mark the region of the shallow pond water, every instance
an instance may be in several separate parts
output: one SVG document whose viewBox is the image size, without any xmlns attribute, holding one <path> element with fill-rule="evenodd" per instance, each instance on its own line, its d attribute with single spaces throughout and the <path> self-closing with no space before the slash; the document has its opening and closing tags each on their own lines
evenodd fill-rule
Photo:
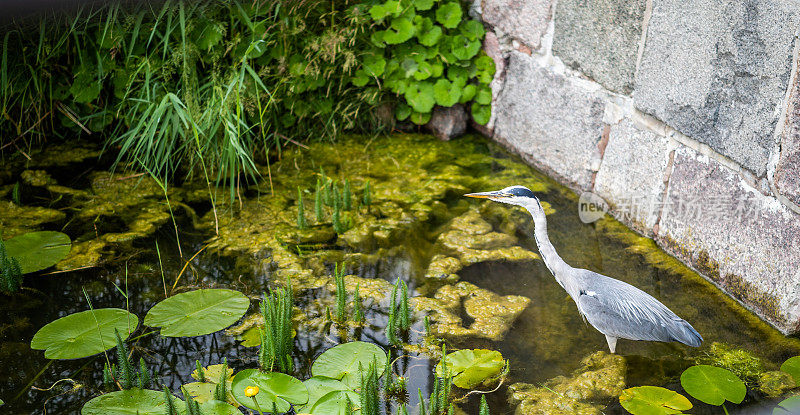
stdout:
<svg viewBox="0 0 800 415">
<path fill-rule="evenodd" d="M 759 362 L 755 375 L 774 369 L 786 358 L 800 354 L 800 341 L 782 336 L 673 259 L 608 217 L 589 225 L 577 219 L 577 196 L 482 138 L 468 137 L 444 143 L 426 136 L 400 135 L 383 138 L 344 138 L 334 145 L 319 142 L 308 149 L 288 149 L 261 168 L 263 180 L 237 190 L 232 201 L 225 186 L 212 195 L 203 181 L 187 181 L 168 190 L 169 205 L 159 187 L 144 177 L 128 172 L 104 173 L 107 164 L 90 148 L 70 158 L 54 149 L 34 157 L 35 163 L 10 163 L 0 175 L 0 222 L 4 238 L 33 229 L 63 230 L 76 242 L 71 256 L 57 266 L 68 272 L 27 276 L 24 290 L 12 296 L 0 296 L 0 396 L 11 413 L 77 413 L 84 402 L 98 393 L 104 360 L 101 356 L 71 361 L 49 361 L 28 346 L 34 332 L 48 322 L 91 306 L 128 308 L 141 319 L 177 280 L 175 293 L 199 287 L 225 287 L 241 291 L 253 299 L 250 312 L 256 312 L 258 295 L 269 287 L 292 278 L 301 319 L 296 340 L 296 377 L 307 378 L 312 359 L 339 341 L 360 339 L 385 345 L 386 299 L 390 282 L 402 277 L 418 298 L 411 301 L 417 312 L 408 343 L 421 343 L 422 315 L 430 314 L 434 334 L 454 347 L 497 349 L 511 362 L 511 371 L 501 388 L 487 396 L 494 413 L 546 413 L 554 391 L 567 391 L 577 413 L 625 413 L 616 401 L 620 388 L 648 384 L 680 389 L 678 375 L 697 360 L 721 360 L 719 341 Z M 498 189 L 513 184 L 527 185 L 548 203 L 548 231 L 555 247 L 569 264 L 590 269 L 631 283 L 653 295 L 695 326 L 706 340 L 699 350 L 682 345 L 619 340 L 617 357 L 607 355 L 605 338 L 580 318 L 575 306 L 536 256 L 532 220 L 520 209 L 463 198 L 463 193 Z M 227 360 L 235 370 L 257 366 L 257 350 L 222 332 L 191 338 L 162 338 L 145 326 L 133 334 L 134 355 L 141 356 L 174 392 L 189 381 L 196 359 L 207 365 Z M 342 333 L 321 323 L 326 307 L 333 306 L 331 274 L 334 264 L 344 261 L 350 283 L 360 282 L 367 307 L 367 327 Z M 342 192 L 345 179 L 353 190 L 354 208 L 342 214 L 351 229 L 338 236 L 330 229 L 331 210 L 326 206 L 319 224 L 314 213 L 315 182 L 332 178 Z M 433 362 L 412 346 L 395 367 L 408 377 L 411 406 L 416 405 L 416 387 L 429 392 Z M 302 190 L 309 229 L 297 231 L 297 188 Z M 771 401 L 756 391 L 738 409 L 750 412 Z M 477 394 L 458 402 L 467 413 L 477 413 Z M 22 208 L 11 203 L 13 185 L 22 182 Z M 362 205 L 367 180 L 371 187 L 371 206 Z M 693 413 L 718 413 L 700 404 Z"/>
</svg>

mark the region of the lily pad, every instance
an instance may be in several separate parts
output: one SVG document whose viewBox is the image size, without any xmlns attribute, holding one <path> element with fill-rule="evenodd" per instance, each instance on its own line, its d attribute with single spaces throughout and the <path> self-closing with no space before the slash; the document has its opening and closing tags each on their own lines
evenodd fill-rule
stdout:
<svg viewBox="0 0 800 415">
<path fill-rule="evenodd" d="M 505 362 L 500 352 L 491 350 L 478 349 L 474 350 L 470 349 L 465 349 L 454 352 L 447 355 L 444 360 L 446 362 L 449 374 L 453 377 L 453 383 L 457 386 L 464 389 L 472 389 L 487 380 L 497 376 L 502 372 L 505 365 Z M 441 361 L 436 367 L 437 376 L 441 377 L 445 376 Z"/>
<path fill-rule="evenodd" d="M 253 401 L 253 398 L 246 396 L 244 390 L 250 386 L 257 386 L 259 391 L 255 398 L 261 408 L 271 410 L 274 402 L 280 412 L 287 412 L 292 405 L 302 405 L 308 401 L 309 395 L 307 388 L 300 380 L 286 374 L 275 372 L 263 372 L 257 369 L 247 369 L 235 374 L 232 383 L 232 391 L 236 400 L 243 405 L 251 409 L 258 409 Z"/>
<path fill-rule="evenodd" d="M 791 375 L 794 380 L 796 385 L 800 385 L 800 356 L 796 356 L 786 360 L 781 366 L 780 370 L 787 373 Z"/>
<path fill-rule="evenodd" d="M 32 232 L 20 235 L 5 241 L 4 242 L 8 256 L 16 258 L 24 274 L 39 271 L 51 267 L 63 259 L 69 254 L 71 247 L 71 239 L 65 234 L 60 232 L 50 231 L 40 231 L 38 232 Z"/>
<path fill-rule="evenodd" d="M 130 390 L 116 391 L 99 396 L 91 400 L 84 405 L 81 411 L 81 415 L 106 415 L 110 414 L 121 415 L 131 414 L 132 415 L 162 415 L 166 413 L 166 405 L 164 393 L 160 391 L 135 389 Z M 185 410 L 185 403 L 178 398 L 174 398 L 176 409 L 182 412 Z"/>
<path fill-rule="evenodd" d="M 138 318 L 125 310 L 113 308 L 87 310 L 66 316 L 49 323 L 40 329 L 34 336 L 31 342 L 31 348 L 37 350 L 45 350 L 45 357 L 49 359 L 75 359 L 91 356 L 112 348 L 116 345 L 115 329 L 119 331 L 122 338 L 127 338 L 138 325 Z"/>
<path fill-rule="evenodd" d="M 332 391 L 321 397 L 313 407 L 310 413 L 313 415 L 345 415 L 349 413 L 361 413 L 360 409 L 356 409 L 360 404 L 360 396 L 359 394 L 349 390 L 344 390 L 342 391 Z M 354 411 L 347 412 L 348 400 L 349 399 L 351 407 L 355 409 Z"/>
<path fill-rule="evenodd" d="M 237 291 L 224 289 L 203 289 L 175 295 L 160 302 L 150 309 L 145 318 L 144 323 L 152 327 L 161 327 L 161 335 L 167 337 L 199 336 L 219 331 L 233 324 L 243 316 L 249 307 L 250 301 L 245 295 Z"/>
<path fill-rule="evenodd" d="M 738 377 L 728 370 L 708 365 L 697 365 L 688 368 L 682 374 L 680 380 L 683 387 L 691 396 L 705 403 L 718 406 L 723 404 L 727 400 L 737 404 L 741 402 L 744 398 L 746 393 L 746 386 Z"/>
<path fill-rule="evenodd" d="M 375 344 L 357 341 L 338 345 L 322 353 L 313 363 L 311 371 L 313 376 L 323 376 L 339 380 L 352 389 L 357 389 L 360 385 L 361 374 L 358 367 L 365 369 L 375 361 L 379 378 L 382 374 L 387 358 L 384 350 Z"/>
<path fill-rule="evenodd" d="M 241 411 L 237 408 L 229 404 L 229 403 L 217 400 L 211 400 L 199 404 L 200 412 L 203 415 L 241 415 Z"/>
<path fill-rule="evenodd" d="M 660 415 L 681 414 L 683 411 L 691 409 L 693 406 L 689 400 L 684 396 L 671 390 L 659 387 L 651 386 L 642 386 L 625 389 L 619 399 L 622 406 L 629 412 L 635 415 Z"/>
<path fill-rule="evenodd" d="M 311 410 L 320 399 L 331 392 L 340 391 L 345 391 L 349 390 L 348 386 L 337 380 L 332 378 L 321 376 L 315 376 L 303 382 L 307 389 L 309 394 L 308 402 L 299 410 L 302 412 L 311 412 Z"/>
<path fill-rule="evenodd" d="M 795 414 L 800 413 L 800 396 L 792 396 L 778 403 L 776 408 L 773 409 L 772 415 L 784 415 Z"/>
</svg>

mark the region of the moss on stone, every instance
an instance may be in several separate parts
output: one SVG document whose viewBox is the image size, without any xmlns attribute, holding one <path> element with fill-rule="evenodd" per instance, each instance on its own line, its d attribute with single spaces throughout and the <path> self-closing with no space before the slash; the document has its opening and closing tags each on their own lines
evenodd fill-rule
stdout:
<svg viewBox="0 0 800 415">
<path fill-rule="evenodd" d="M 765 395 L 769 398 L 777 398 L 783 396 L 796 387 L 795 383 L 792 376 L 785 372 L 779 371 L 767 371 L 759 375 L 757 382 L 757 390 Z"/>
<path fill-rule="evenodd" d="M 495 341 L 501 340 L 508 331 L 515 320 L 530 303 L 530 299 L 520 296 L 500 296 L 488 290 L 482 289 L 470 283 L 462 281 L 454 285 L 446 285 L 442 287 L 435 293 L 434 298 L 418 297 L 411 299 L 415 309 L 421 312 L 429 313 L 432 324 L 432 330 L 436 336 L 462 340 L 466 337 L 475 337 L 484 338 Z M 461 311 L 474 320 L 468 327 L 464 327 Z"/>
<path fill-rule="evenodd" d="M 595 415 L 601 414 L 606 402 L 619 396 L 625 387 L 626 364 L 622 356 L 601 352 L 595 352 L 582 360 L 581 367 L 568 377 L 560 376 L 552 379 L 545 383 L 542 387 L 521 383 L 512 384 L 509 388 L 509 401 L 516 406 L 515 414 L 522 415 L 568 414 Z"/>
<path fill-rule="evenodd" d="M 746 350 L 734 348 L 727 344 L 719 342 L 713 342 L 709 347 L 704 349 L 702 354 L 696 358 L 696 363 L 710 365 L 720 367 L 731 371 L 741 379 L 749 384 L 753 384 L 765 370 L 761 359 Z"/>
</svg>

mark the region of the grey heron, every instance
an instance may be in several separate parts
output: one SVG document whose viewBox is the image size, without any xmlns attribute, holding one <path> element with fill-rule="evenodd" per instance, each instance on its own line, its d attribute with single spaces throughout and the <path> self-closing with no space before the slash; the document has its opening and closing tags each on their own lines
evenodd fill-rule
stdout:
<svg viewBox="0 0 800 415">
<path fill-rule="evenodd" d="M 573 300 L 583 318 L 605 336 L 611 353 L 615 353 L 617 339 L 621 338 L 625 339 L 668 342 L 677 341 L 693 347 L 699 347 L 703 340 L 699 333 L 686 321 L 679 317 L 663 304 L 647 293 L 627 283 L 589 270 L 575 268 L 567 264 L 557 253 L 548 236 L 545 212 L 537 196 L 528 188 L 521 186 L 511 186 L 501 190 L 488 192 L 466 194 L 467 197 L 483 198 L 498 202 L 525 207 L 531 215 L 535 224 L 534 237 L 541 257 L 550 272 Z"/>
</svg>

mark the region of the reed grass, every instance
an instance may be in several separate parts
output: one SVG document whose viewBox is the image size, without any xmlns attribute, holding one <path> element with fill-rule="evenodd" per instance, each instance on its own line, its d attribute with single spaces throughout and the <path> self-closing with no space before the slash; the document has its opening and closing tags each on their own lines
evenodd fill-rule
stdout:
<svg viewBox="0 0 800 415">
<path fill-rule="evenodd" d="M 371 20 L 359 1 L 294 0 L 242 1 L 209 0 L 198 2 L 167 1 L 160 5 L 119 3 L 86 6 L 71 14 L 16 22 L 7 28 L 0 43 L 0 153 L 26 154 L 47 139 L 83 136 L 104 142 L 106 150 L 118 153 L 117 163 L 129 163 L 162 178 L 197 176 L 208 183 L 233 184 L 259 177 L 255 161 L 271 149 L 279 149 L 290 141 L 330 139 L 347 130 L 366 132 L 381 130 L 381 122 L 372 114 L 384 95 L 376 88 L 357 88 L 350 82 L 361 54 L 368 49 Z"/>
</svg>

